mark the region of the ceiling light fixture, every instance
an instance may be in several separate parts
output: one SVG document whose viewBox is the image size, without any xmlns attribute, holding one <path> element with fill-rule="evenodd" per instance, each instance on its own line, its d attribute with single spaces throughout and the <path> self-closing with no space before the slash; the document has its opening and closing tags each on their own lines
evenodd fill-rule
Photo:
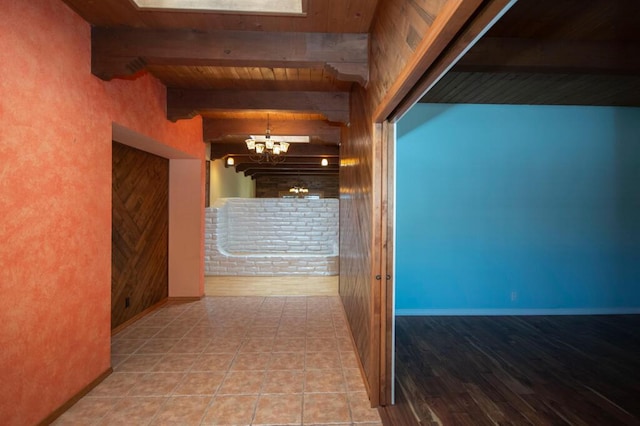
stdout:
<svg viewBox="0 0 640 426">
<path fill-rule="evenodd" d="M 304 194 L 309 192 L 308 188 L 304 187 L 301 183 L 300 185 L 295 185 L 289 189 L 290 194 L 291 193 L 298 194 Z"/>
<path fill-rule="evenodd" d="M 321 166 L 325 167 L 328 166 L 328 159 L 324 158 L 321 161 Z"/>
<path fill-rule="evenodd" d="M 260 163 L 266 163 L 277 164 L 283 162 L 285 159 L 285 155 L 289 148 L 290 143 L 283 141 L 274 141 L 271 137 L 269 125 L 269 115 L 267 115 L 267 127 L 264 139 L 253 136 L 245 140 L 246 145 L 250 153 L 249 155 L 251 160 Z"/>
</svg>

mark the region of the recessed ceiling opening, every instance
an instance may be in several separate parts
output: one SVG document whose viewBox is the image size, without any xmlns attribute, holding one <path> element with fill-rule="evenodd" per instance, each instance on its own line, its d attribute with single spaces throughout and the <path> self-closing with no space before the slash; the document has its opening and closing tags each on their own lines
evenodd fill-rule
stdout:
<svg viewBox="0 0 640 426">
<path fill-rule="evenodd" d="M 304 0 L 132 0 L 137 7 L 141 9 L 169 10 L 176 11 L 193 11 L 227 13 L 258 14 L 297 15 L 304 15 L 305 11 L 303 5 Z"/>
</svg>

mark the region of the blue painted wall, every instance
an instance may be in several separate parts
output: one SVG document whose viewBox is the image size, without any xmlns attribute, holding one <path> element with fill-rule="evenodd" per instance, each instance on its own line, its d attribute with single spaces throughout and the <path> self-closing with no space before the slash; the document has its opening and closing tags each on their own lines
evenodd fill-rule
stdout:
<svg viewBox="0 0 640 426">
<path fill-rule="evenodd" d="M 640 312 L 640 108 L 474 105 L 440 105 L 416 105 L 398 124 L 397 156 L 396 267 L 396 308 L 399 314 L 577 313 Z"/>
</svg>

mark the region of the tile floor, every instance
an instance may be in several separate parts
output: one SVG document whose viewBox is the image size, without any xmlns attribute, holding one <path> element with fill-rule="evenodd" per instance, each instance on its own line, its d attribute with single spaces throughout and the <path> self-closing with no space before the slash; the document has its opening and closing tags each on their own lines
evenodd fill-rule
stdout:
<svg viewBox="0 0 640 426">
<path fill-rule="evenodd" d="M 275 425 L 382 425 L 377 410 L 371 409 L 357 363 L 340 300 L 335 297 L 207 297 L 198 302 L 167 305 L 128 327 L 112 339 L 112 365 L 115 372 L 58 419 L 54 425 Z"/>
</svg>

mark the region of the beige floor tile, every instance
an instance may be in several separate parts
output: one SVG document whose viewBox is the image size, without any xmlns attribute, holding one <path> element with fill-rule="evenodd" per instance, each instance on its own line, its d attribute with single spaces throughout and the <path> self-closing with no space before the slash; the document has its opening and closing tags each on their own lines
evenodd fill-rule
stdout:
<svg viewBox="0 0 640 426">
<path fill-rule="evenodd" d="M 335 338 L 336 336 L 335 330 L 331 324 L 327 325 L 329 326 L 325 326 L 319 327 L 315 326 L 307 327 L 306 332 L 306 338 Z"/>
<path fill-rule="evenodd" d="M 357 423 L 372 422 L 380 422 L 381 420 L 377 408 L 372 408 L 366 392 L 355 392 L 348 394 L 349 404 L 351 412 L 352 421 Z"/>
<path fill-rule="evenodd" d="M 248 425 L 252 422 L 258 397 L 257 395 L 220 395 L 215 397 L 212 403 L 205 414 L 202 424 L 209 425 Z"/>
<path fill-rule="evenodd" d="M 215 354 L 201 354 L 195 361 L 192 367 L 192 371 L 227 371 L 234 358 L 235 354 L 229 353 L 217 353 Z"/>
<path fill-rule="evenodd" d="M 183 326 L 173 326 L 173 325 L 164 328 L 157 332 L 154 338 L 165 339 L 171 339 L 176 338 L 180 339 L 184 337 L 192 326 L 187 327 Z"/>
<path fill-rule="evenodd" d="M 195 326 L 185 333 L 184 338 L 194 338 L 198 339 L 207 338 L 213 338 L 215 333 L 215 328 L 208 326 Z"/>
<path fill-rule="evenodd" d="M 168 354 L 163 356 L 161 360 L 153 367 L 152 371 L 157 372 L 185 372 L 190 370 L 195 362 L 198 358 L 198 354 Z"/>
<path fill-rule="evenodd" d="M 332 352 L 307 352 L 305 359 L 305 369 L 338 369 L 342 368 L 340 357 L 338 352 L 334 351 Z"/>
<path fill-rule="evenodd" d="M 147 372 L 151 371 L 156 364 L 164 357 L 160 354 L 140 355 L 134 354 L 129 356 L 126 360 L 115 367 L 113 371 L 120 372 Z"/>
<path fill-rule="evenodd" d="M 105 426 L 128 425 L 126 426 L 146 425 L 152 420 L 166 399 L 162 397 L 136 397 L 132 398 L 127 398 L 120 400 L 106 416 L 98 423 Z"/>
<path fill-rule="evenodd" d="M 262 394 L 294 394 L 303 392 L 304 386 L 304 372 L 301 370 L 271 370 L 267 372 L 262 389 Z"/>
<path fill-rule="evenodd" d="M 347 423 L 351 422 L 347 398 L 346 394 L 342 393 L 326 393 L 324 394 L 304 394 L 303 419 L 304 424 L 340 423 L 342 422 Z"/>
<path fill-rule="evenodd" d="M 265 376 L 264 370 L 248 370 L 246 371 L 232 371 L 227 374 L 218 392 L 220 394 L 259 394 L 262 388 Z"/>
<path fill-rule="evenodd" d="M 122 354 L 124 355 L 111 354 L 111 365 L 114 370 L 123 363 L 126 359 L 130 357 L 132 355 Z"/>
<path fill-rule="evenodd" d="M 179 339 L 160 339 L 154 338 L 149 340 L 135 352 L 138 354 L 165 354 L 169 352 L 172 348 L 174 346 L 178 343 Z"/>
<path fill-rule="evenodd" d="M 271 361 L 268 367 L 270 371 L 271 370 L 300 370 L 304 369 L 304 352 L 279 352 L 272 354 Z"/>
<path fill-rule="evenodd" d="M 360 370 L 357 368 L 344 368 L 343 371 L 345 378 L 346 384 L 349 392 L 358 392 L 365 391 L 365 387 L 363 379 Z"/>
<path fill-rule="evenodd" d="M 188 372 L 174 390 L 173 395 L 213 395 L 217 392 L 225 377 L 226 372 Z"/>
<path fill-rule="evenodd" d="M 301 424 L 302 418 L 302 394 L 285 394 L 283 395 L 261 395 L 259 398 L 253 425 L 288 425 Z"/>
<path fill-rule="evenodd" d="M 332 351 L 338 351 L 337 338 L 307 338 L 306 349 L 309 352 Z"/>
<path fill-rule="evenodd" d="M 271 327 L 271 328 L 275 327 L 277 328 L 280 324 L 281 318 L 278 314 L 278 316 L 269 317 L 265 318 L 256 318 L 251 322 L 251 326 L 254 327 L 258 328 L 267 327 Z"/>
<path fill-rule="evenodd" d="M 205 413 L 213 397 L 203 397 L 191 396 L 187 397 L 181 396 L 176 397 L 169 397 L 159 411 L 151 425 L 172 425 L 176 424 L 187 426 L 195 426 L 200 424 Z"/>
<path fill-rule="evenodd" d="M 281 325 L 277 333 L 276 338 L 297 338 L 305 336 L 305 328 L 303 324 L 297 325 L 293 324 L 288 326 Z"/>
<path fill-rule="evenodd" d="M 338 346 L 340 351 L 345 351 L 349 352 L 354 350 L 354 347 L 351 338 L 347 336 L 339 336 L 338 339 Z"/>
<path fill-rule="evenodd" d="M 69 426 L 94 424 L 105 416 L 120 400 L 119 398 L 101 397 L 85 397 L 79 401 L 53 423 L 54 426 Z"/>
<path fill-rule="evenodd" d="M 194 353 L 202 353 L 211 343 L 213 339 L 205 338 L 187 338 L 185 337 L 178 342 L 175 346 L 170 349 L 169 353 L 187 353 L 185 354 Z"/>
<path fill-rule="evenodd" d="M 113 339 L 111 346 L 111 353 L 115 355 L 127 355 L 135 353 L 135 352 L 148 341 L 144 339 Z"/>
<path fill-rule="evenodd" d="M 342 364 L 343 368 L 359 368 L 359 364 L 356 357 L 355 352 L 351 351 L 341 351 L 340 354 Z"/>
<path fill-rule="evenodd" d="M 270 337 L 262 338 L 264 337 L 252 337 L 245 340 L 239 350 L 240 353 L 251 352 L 272 352 L 274 345 L 274 338 Z"/>
<path fill-rule="evenodd" d="M 305 371 L 305 392 L 310 392 L 337 393 L 346 392 L 346 389 L 342 369 L 335 369 L 333 370 L 309 370 Z"/>
<path fill-rule="evenodd" d="M 262 297 L 212 298 L 208 297 L 199 302 L 167 305 L 112 338 L 112 362 L 115 372 L 59 419 L 55 425 L 77 424 L 181 426 L 205 424 L 280 425 L 295 424 L 381 426 L 377 411 L 370 408 L 341 304 L 338 297 Z"/>
<path fill-rule="evenodd" d="M 137 384 L 142 379 L 146 373 L 122 373 L 116 372 L 113 373 L 97 386 L 89 392 L 88 396 L 95 397 L 121 397 L 126 395 L 130 392 L 131 388 Z"/>
<path fill-rule="evenodd" d="M 212 339 L 211 343 L 205 348 L 204 353 L 234 353 L 238 351 L 242 344 L 243 340 L 242 338 L 232 338 L 227 337 L 223 338 L 217 339 Z"/>
<path fill-rule="evenodd" d="M 247 330 L 246 337 L 262 337 L 264 338 L 268 337 L 275 338 L 278 331 L 278 326 L 274 326 L 270 327 L 257 327 Z"/>
<path fill-rule="evenodd" d="M 292 338 L 280 337 L 275 339 L 273 350 L 275 352 L 304 352 L 306 349 L 306 340 L 304 337 L 300 338 Z"/>
<path fill-rule="evenodd" d="M 239 353 L 235 358 L 233 363 L 230 370 L 265 370 L 269 364 L 271 355 L 270 353 Z"/>
<path fill-rule="evenodd" d="M 155 373 L 148 373 L 138 381 L 130 390 L 129 395 L 134 396 L 167 396 L 171 394 L 184 377 L 184 373 Z"/>
</svg>

